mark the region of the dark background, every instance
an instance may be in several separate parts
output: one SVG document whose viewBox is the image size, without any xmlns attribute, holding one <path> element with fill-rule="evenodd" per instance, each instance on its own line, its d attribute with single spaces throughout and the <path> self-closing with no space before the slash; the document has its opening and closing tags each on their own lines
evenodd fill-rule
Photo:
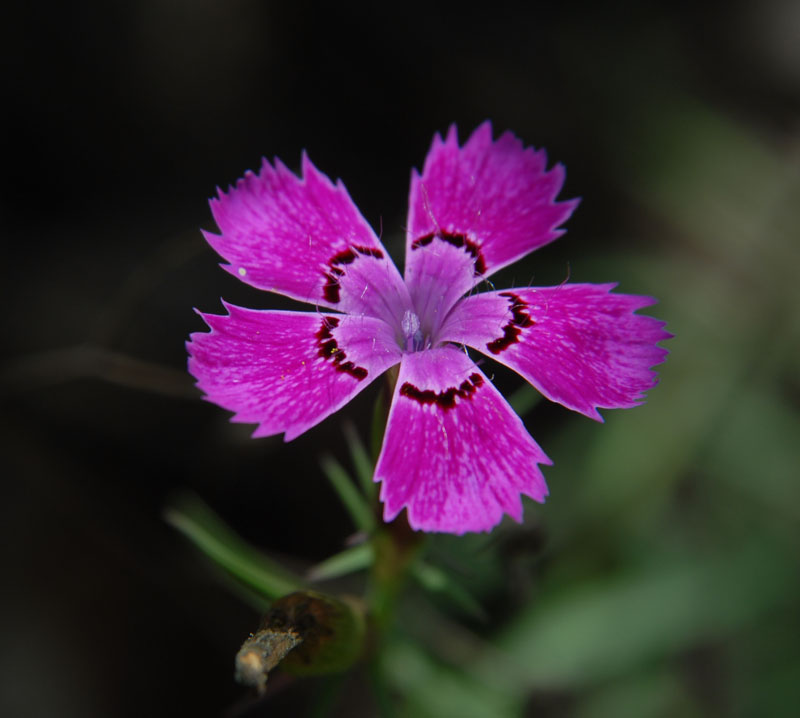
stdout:
<svg viewBox="0 0 800 718">
<path fill-rule="evenodd" d="M 657 295 L 663 304 L 654 310 L 677 336 L 659 389 L 648 404 L 652 436 L 674 435 L 667 455 L 676 456 L 705 410 L 702 436 L 727 440 L 730 467 L 759 466 L 743 481 L 774 488 L 755 533 L 777 520 L 786 553 L 797 538 L 796 421 L 798 403 L 796 267 L 800 86 L 800 11 L 791 1 L 691 3 L 528 3 L 524 8 L 408 3 L 374 5 L 147 0 L 134 3 L 22 4 L 4 18 L 3 166 L 0 213 L 5 241 L 1 422 L 4 464 L 0 504 L 3 572 L 0 629 L 0 710 L 8 716 L 221 715 L 245 695 L 232 681 L 232 656 L 258 616 L 218 582 L 206 563 L 162 518 L 163 508 L 180 488 L 196 491 L 248 540 L 302 568 L 339 550 L 351 528 L 316 463 L 323 450 L 344 457 L 339 421 L 330 420 L 286 446 L 279 437 L 251 442 L 249 427 L 228 424 L 226 412 L 200 401 L 185 370 L 184 339 L 204 326 L 191 310 L 220 311 L 219 298 L 258 308 L 291 305 L 239 283 L 221 270 L 198 230 L 213 227 L 206 199 L 268 155 L 296 168 L 303 148 L 323 172 L 344 179 L 353 198 L 400 263 L 410 167 L 420 167 L 434 132 L 456 122 L 463 138 L 485 118 L 547 152 L 569 169 L 563 197 L 583 197 L 566 237 L 499 277 L 497 283 L 623 280 L 622 290 Z M 756 703 L 769 715 L 780 715 L 800 662 L 787 648 L 771 677 L 741 695 L 725 640 L 748 627 L 765 636 L 760 617 L 775 608 L 770 602 L 719 637 L 686 646 L 680 664 L 701 686 L 687 715 L 744 715 Z M 526 417 L 529 429 L 557 463 L 547 480 L 558 488 L 550 505 L 526 511 L 547 536 L 561 526 L 547 509 L 571 491 L 569 461 L 607 429 L 543 403 Z M 702 461 L 714 463 L 717 449 L 699 441 L 659 488 L 664 511 L 694 505 L 691 531 L 678 522 L 672 536 L 691 556 L 698 535 L 719 535 L 708 506 L 718 505 Z M 771 439 L 786 435 L 777 458 L 746 425 L 733 435 L 724 421 L 756 374 L 774 388 L 782 408 L 757 423 Z M 579 529 L 547 559 L 575 578 L 612 572 L 628 553 L 582 554 Z M 527 706 L 541 715 L 582 715 L 583 683 L 550 686 L 544 678 Z M 712 399 L 701 394 L 729 370 L 708 360 L 715 347 L 722 358 L 749 357 Z M 723 522 L 736 536 L 751 519 L 751 495 L 732 505 Z M 276 691 L 269 715 L 296 713 L 304 688 Z M 349 405 L 344 414 L 366 432 L 374 393 Z M 767 340 L 782 338 L 783 363 L 762 367 Z M 489 596 L 501 610 L 527 602 L 505 588 Z M 624 515 L 656 532 L 659 520 L 627 504 Z M 768 229 L 737 235 L 767 212 L 779 217 Z M 769 628 L 786 642 L 798 633 L 796 620 Z M 477 632 L 488 636 L 503 623 L 499 613 Z M 797 582 L 790 581 L 784 612 L 797 601 Z M 513 390 L 519 383 L 500 375 L 502 388 Z"/>
</svg>

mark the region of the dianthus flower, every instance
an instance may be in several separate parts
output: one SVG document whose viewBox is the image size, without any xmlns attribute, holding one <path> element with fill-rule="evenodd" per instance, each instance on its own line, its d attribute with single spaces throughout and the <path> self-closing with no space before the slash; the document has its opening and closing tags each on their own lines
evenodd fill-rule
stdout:
<svg viewBox="0 0 800 718">
<path fill-rule="evenodd" d="M 467 353 L 467 346 L 516 371 L 547 398 L 602 422 L 598 408 L 633 408 L 657 381 L 651 367 L 663 361 L 667 352 L 656 344 L 669 336 L 662 322 L 633 312 L 656 302 L 650 297 L 611 293 L 615 284 L 572 284 L 475 293 L 489 276 L 563 234 L 558 228 L 571 214 L 578 200 L 555 202 L 566 174 L 559 163 L 547 171 L 545 151 L 526 148 L 508 131 L 494 141 L 487 121 L 460 147 L 455 127 L 434 139 L 422 172 L 412 171 L 408 214 L 404 279 L 339 180 L 334 184 L 303 155 L 301 179 L 276 160 L 273 166 L 265 159 L 259 174 L 249 173 L 209 203 L 221 234 L 204 233 L 209 244 L 229 263 L 224 268 L 247 284 L 314 305 L 314 312 L 260 311 L 224 304 L 228 315 L 201 314 L 212 331 L 191 335 L 189 368 L 209 400 L 235 413 L 233 421 L 258 424 L 253 437 L 283 434 L 290 441 L 339 409 L 389 368 L 400 364 L 376 472 L 387 522 L 405 510 L 414 529 L 459 533 L 492 529 L 506 513 L 520 522 L 522 493 L 542 503 L 548 492 L 539 465 L 552 463 L 526 430 L 520 418 Z"/>
</svg>

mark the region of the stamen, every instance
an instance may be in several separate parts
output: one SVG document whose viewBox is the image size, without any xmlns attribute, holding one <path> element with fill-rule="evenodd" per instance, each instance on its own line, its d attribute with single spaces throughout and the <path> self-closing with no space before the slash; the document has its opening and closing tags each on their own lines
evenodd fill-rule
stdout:
<svg viewBox="0 0 800 718">
<path fill-rule="evenodd" d="M 406 337 L 414 335 L 420 328 L 420 321 L 418 316 L 411 310 L 406 310 L 402 320 L 401 326 Z"/>
<path fill-rule="evenodd" d="M 410 352 L 419 351 L 423 346 L 423 335 L 420 328 L 421 324 L 418 315 L 411 310 L 406 310 L 401 323 L 401 327 L 405 341 L 405 349 Z"/>
</svg>

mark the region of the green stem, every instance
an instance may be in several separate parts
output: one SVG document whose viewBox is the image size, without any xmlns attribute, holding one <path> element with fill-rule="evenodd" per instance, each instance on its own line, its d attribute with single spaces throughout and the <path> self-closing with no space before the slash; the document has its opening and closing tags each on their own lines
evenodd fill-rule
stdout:
<svg viewBox="0 0 800 718">
<path fill-rule="evenodd" d="M 370 671 L 375 699 L 381 716 L 387 718 L 395 716 L 397 712 L 385 680 L 383 664 L 384 660 L 383 646 L 394 625 L 398 600 L 423 545 L 423 535 L 412 531 L 403 512 L 399 517 L 389 524 L 380 524 L 371 538 L 373 558 L 366 597 L 373 635 Z M 379 396 L 374 409 L 371 436 L 372 451 L 376 464 L 379 456 L 388 419 L 389 410 L 399 372 L 397 367 L 387 373 L 387 384 Z M 382 507 L 376 506 L 378 513 Z"/>
<path fill-rule="evenodd" d="M 391 523 L 380 526 L 372 537 L 373 561 L 367 596 L 367 600 L 377 633 L 378 642 L 391 624 L 397 599 L 409 572 L 409 568 L 417 554 L 421 539 L 409 526 L 404 513 Z M 393 367 L 387 374 L 387 382 L 376 403 L 373 414 L 372 435 L 373 451 L 377 462 L 388 419 L 389 408 L 399 373 L 399 367 Z"/>
<path fill-rule="evenodd" d="M 368 604 L 374 620 L 379 642 L 392 625 L 398 598 L 410 574 L 410 569 L 420 553 L 423 546 L 423 537 L 412 530 L 403 515 L 385 527 L 373 537 L 374 559 L 368 593 Z"/>
</svg>

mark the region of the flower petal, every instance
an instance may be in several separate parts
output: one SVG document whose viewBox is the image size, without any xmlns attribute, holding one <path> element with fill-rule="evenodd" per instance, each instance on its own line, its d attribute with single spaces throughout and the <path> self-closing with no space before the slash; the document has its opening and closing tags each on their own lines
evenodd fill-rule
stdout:
<svg viewBox="0 0 800 718">
<path fill-rule="evenodd" d="M 192 334 L 187 345 L 190 354 L 189 369 L 209 400 L 235 413 L 232 421 L 259 424 L 253 436 L 267 436 L 284 432 L 286 441 L 293 439 L 340 408 L 388 368 L 400 360 L 400 352 L 389 326 L 375 318 L 281 311 L 257 311 L 226 304 L 228 316 L 201 314 L 212 332 Z"/>
<path fill-rule="evenodd" d="M 522 147 L 522 142 L 508 131 L 492 142 L 491 124 L 486 122 L 475 130 L 463 147 L 459 147 L 456 128 L 452 125 L 444 141 L 437 134 L 426 158 L 422 175 L 412 171 L 408 219 L 406 272 L 416 262 L 418 249 L 428 243 L 446 243 L 464 248 L 473 256 L 476 277 L 487 276 L 563 234 L 558 228 L 571 215 L 579 200 L 556 203 L 555 199 L 563 184 L 565 173 L 560 163 L 547 172 L 545 151 Z"/>
<path fill-rule="evenodd" d="M 415 311 L 420 321 L 422 334 L 427 340 L 426 345 L 436 344 L 441 325 L 454 305 L 474 284 L 474 263 L 472 257 L 462 249 L 448 244 L 437 242 L 421 248 L 415 254 L 413 263 L 406 270 L 406 281 Z"/>
<path fill-rule="evenodd" d="M 650 368 L 663 362 L 668 352 L 656 343 L 673 336 L 663 329 L 665 322 L 633 313 L 656 302 L 652 297 L 610 293 L 616 284 L 566 284 L 556 287 L 519 289 L 475 295 L 465 299 L 454 309 L 440 335 L 442 339 L 465 344 L 514 369 L 548 398 L 602 422 L 598 408 L 626 408 L 642 404 L 645 392 L 657 383 L 656 372 Z"/>
<path fill-rule="evenodd" d="M 376 469 L 375 480 L 382 481 L 381 498 L 384 503 L 384 519 L 390 521 L 405 507 L 410 525 L 415 529 L 456 533 L 490 530 L 507 513 L 519 522 L 522 516 L 521 493 L 543 502 L 548 490 L 537 464 L 551 463 L 505 400 L 465 353 L 450 346 L 404 355 L 402 360 L 381 453 Z"/>
<path fill-rule="evenodd" d="M 388 321 L 398 321 L 409 306 L 408 294 L 399 273 L 380 242 L 349 196 L 341 180 L 335 185 L 304 156 L 302 162 L 303 178 L 299 179 L 277 159 L 274 168 L 265 158 L 259 175 L 249 172 L 225 193 L 219 190 L 219 197 L 210 201 L 212 212 L 222 234 L 203 232 L 208 242 L 231 265 L 222 265 L 230 273 L 257 288 L 281 293 L 298 300 L 347 312 L 380 317 Z"/>
</svg>

